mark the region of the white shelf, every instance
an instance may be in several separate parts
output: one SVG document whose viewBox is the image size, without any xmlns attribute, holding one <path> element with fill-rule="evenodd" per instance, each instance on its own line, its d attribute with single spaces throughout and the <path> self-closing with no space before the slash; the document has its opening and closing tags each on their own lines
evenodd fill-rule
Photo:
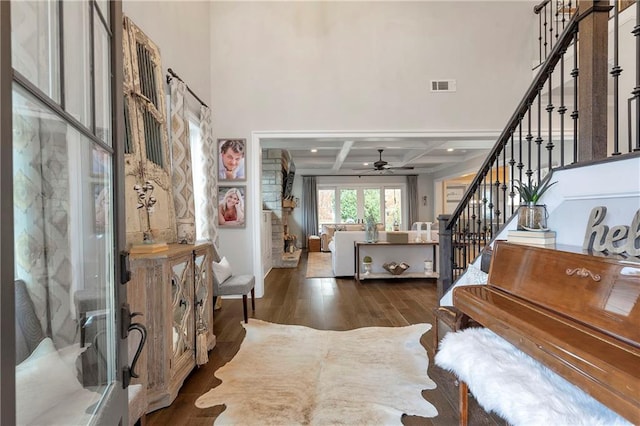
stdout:
<svg viewBox="0 0 640 426">
<path fill-rule="evenodd" d="M 354 278 L 358 281 L 368 279 L 435 279 L 439 277 L 437 270 L 437 242 L 419 243 L 390 243 L 386 242 L 372 243 L 368 243 L 357 241 L 354 244 L 354 264 L 355 270 Z M 399 263 L 401 261 L 412 266 L 399 275 L 395 275 L 381 268 L 383 264 L 393 262 Z M 366 254 L 374 258 L 373 269 L 369 274 L 365 275 L 362 265 L 362 260 Z M 428 260 L 432 260 L 434 271 L 428 274 L 424 273 L 423 263 Z"/>
<path fill-rule="evenodd" d="M 394 275 L 390 273 L 386 272 L 382 273 L 372 273 L 374 272 L 368 274 L 360 273 L 359 280 L 372 279 L 407 279 L 422 278 L 427 279 L 438 278 L 439 274 L 435 272 L 430 274 L 415 272 L 406 272 L 402 274 L 398 275 Z"/>
</svg>

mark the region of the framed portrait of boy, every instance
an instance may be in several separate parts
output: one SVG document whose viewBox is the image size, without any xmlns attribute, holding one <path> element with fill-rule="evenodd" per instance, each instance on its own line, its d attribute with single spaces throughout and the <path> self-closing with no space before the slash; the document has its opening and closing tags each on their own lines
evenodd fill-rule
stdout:
<svg viewBox="0 0 640 426">
<path fill-rule="evenodd" d="M 230 186 L 218 186 L 218 224 L 220 228 L 241 228 L 245 227 L 245 194 L 246 188 L 244 187 Z"/>
<path fill-rule="evenodd" d="M 246 171 L 245 167 L 246 151 L 246 139 L 218 139 L 218 177 L 220 181 L 242 181 L 246 180 Z"/>
</svg>

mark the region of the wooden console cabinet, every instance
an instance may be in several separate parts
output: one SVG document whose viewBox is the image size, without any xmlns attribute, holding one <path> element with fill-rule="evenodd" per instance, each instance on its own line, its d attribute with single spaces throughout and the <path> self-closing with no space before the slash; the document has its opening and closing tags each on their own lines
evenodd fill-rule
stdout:
<svg viewBox="0 0 640 426">
<path fill-rule="evenodd" d="M 143 315 L 134 319 L 146 326 L 148 334 L 146 343 L 136 369 L 140 377 L 131 383 L 141 383 L 146 390 L 148 403 L 148 412 L 171 405 L 186 377 L 196 365 L 196 328 L 201 317 L 207 328 L 207 344 L 210 351 L 215 345 L 215 337 L 213 333 L 213 279 L 212 270 L 213 246 L 209 241 L 192 245 L 180 244 L 170 244 L 168 250 L 160 253 L 130 255 L 132 278 L 127 285 L 128 300 L 132 312 L 139 312 Z"/>
</svg>

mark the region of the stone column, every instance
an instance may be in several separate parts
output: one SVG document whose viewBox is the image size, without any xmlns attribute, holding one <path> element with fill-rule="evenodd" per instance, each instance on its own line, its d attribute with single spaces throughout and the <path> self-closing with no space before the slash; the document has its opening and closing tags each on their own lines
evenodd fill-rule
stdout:
<svg viewBox="0 0 640 426">
<path fill-rule="evenodd" d="M 284 236 L 282 202 L 282 150 L 278 149 L 269 149 L 263 151 L 262 162 L 262 190 L 263 208 L 272 211 L 272 258 L 274 267 L 282 267 L 282 257 L 284 253 Z"/>
</svg>

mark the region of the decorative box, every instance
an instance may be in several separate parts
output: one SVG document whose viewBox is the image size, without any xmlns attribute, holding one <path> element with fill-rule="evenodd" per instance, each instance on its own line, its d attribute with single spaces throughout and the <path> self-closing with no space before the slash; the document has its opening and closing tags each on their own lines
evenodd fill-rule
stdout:
<svg viewBox="0 0 640 426">
<path fill-rule="evenodd" d="M 408 232 L 406 232 L 390 231 L 386 233 L 386 239 L 388 243 L 408 243 L 408 236 L 409 236 Z"/>
</svg>

